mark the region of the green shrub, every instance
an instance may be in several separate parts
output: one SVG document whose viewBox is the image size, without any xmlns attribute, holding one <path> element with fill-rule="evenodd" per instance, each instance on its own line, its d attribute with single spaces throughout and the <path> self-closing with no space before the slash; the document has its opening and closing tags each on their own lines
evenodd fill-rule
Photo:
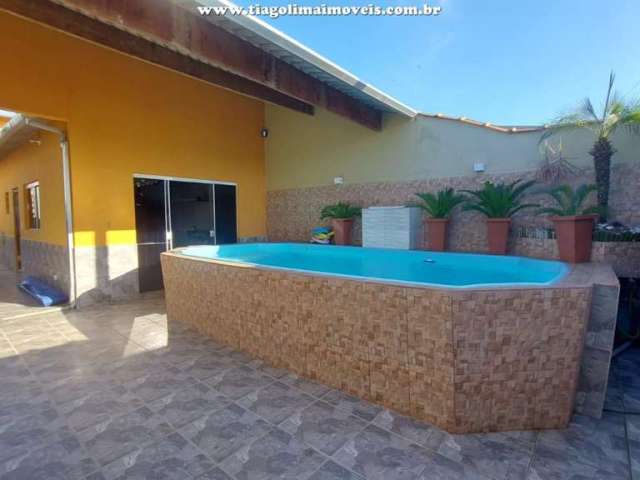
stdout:
<svg viewBox="0 0 640 480">
<path fill-rule="evenodd" d="M 521 203 L 521 198 L 525 191 L 535 184 L 534 180 L 525 182 L 518 180 L 509 184 L 503 183 L 494 184 L 493 182 L 485 182 L 482 189 L 476 190 L 463 190 L 471 196 L 467 201 L 464 207 L 465 210 L 480 212 L 489 218 L 509 218 L 519 211 L 528 208 L 538 207 L 538 204 L 525 204 Z"/>
<path fill-rule="evenodd" d="M 338 202 L 338 203 L 326 206 L 322 209 L 320 219 L 323 220 L 328 218 L 331 219 L 351 219 L 357 217 L 361 215 L 361 207 L 354 206 L 348 203 L 344 202 Z"/>
<path fill-rule="evenodd" d="M 429 217 L 437 219 L 444 219 L 449 217 L 454 208 L 465 201 L 465 197 L 463 195 L 455 193 L 454 188 L 446 188 L 448 189 L 441 190 L 434 194 L 429 192 L 425 193 L 415 193 L 423 202 L 417 204 L 417 206 L 424 210 Z"/>
</svg>

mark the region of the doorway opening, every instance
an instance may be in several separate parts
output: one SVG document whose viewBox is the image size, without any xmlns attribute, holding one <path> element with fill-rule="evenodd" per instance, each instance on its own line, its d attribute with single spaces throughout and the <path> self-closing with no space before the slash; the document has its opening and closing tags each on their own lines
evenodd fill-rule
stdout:
<svg viewBox="0 0 640 480">
<path fill-rule="evenodd" d="M 21 244 L 21 225 L 20 218 L 19 195 L 19 188 L 14 188 L 11 190 L 12 194 L 12 205 L 13 213 L 14 231 L 15 253 L 15 261 L 16 271 L 20 271 L 22 267 Z"/>
<path fill-rule="evenodd" d="M 237 185 L 212 181 L 143 175 L 134 175 L 134 195 L 137 239 L 139 288 L 141 292 L 163 289 L 160 254 L 166 250 L 193 245 L 212 245 L 237 243 Z"/>
</svg>

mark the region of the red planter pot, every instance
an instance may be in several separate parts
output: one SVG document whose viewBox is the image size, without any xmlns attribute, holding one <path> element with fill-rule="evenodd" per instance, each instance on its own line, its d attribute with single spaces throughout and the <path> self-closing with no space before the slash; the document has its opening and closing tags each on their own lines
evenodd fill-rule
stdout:
<svg viewBox="0 0 640 480">
<path fill-rule="evenodd" d="M 448 232 L 449 219 L 426 218 L 424 221 L 425 227 L 425 237 L 426 249 L 434 251 L 445 251 L 447 246 Z"/>
<path fill-rule="evenodd" d="M 487 218 L 487 229 L 488 251 L 491 254 L 505 255 L 508 250 L 508 237 L 511 220 L 510 218 Z"/>
<path fill-rule="evenodd" d="M 579 216 L 553 217 L 551 219 L 554 223 L 559 251 L 559 255 L 561 260 L 566 262 L 575 263 L 589 262 L 591 258 L 592 240 L 594 224 L 596 217 L 595 215 L 581 215 Z"/>
<path fill-rule="evenodd" d="M 337 245 L 351 245 L 352 241 L 353 219 L 332 219 L 331 224 L 334 234 L 334 243 Z"/>
</svg>

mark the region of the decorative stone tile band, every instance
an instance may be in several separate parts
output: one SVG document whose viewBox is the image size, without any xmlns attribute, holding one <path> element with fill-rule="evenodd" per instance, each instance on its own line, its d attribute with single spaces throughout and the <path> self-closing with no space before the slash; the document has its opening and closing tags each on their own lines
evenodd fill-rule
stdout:
<svg viewBox="0 0 640 480">
<path fill-rule="evenodd" d="M 462 290 L 414 287 L 275 270 L 183 256 L 173 251 L 161 255 L 169 320 L 188 323 L 207 335 L 282 368 L 458 433 L 566 427 L 573 409 L 592 292 L 587 275 L 575 284 L 569 279 L 556 286 L 544 288 L 514 288 Z"/>
<path fill-rule="evenodd" d="M 456 189 L 479 189 L 484 181 L 511 182 L 521 178 L 526 180 L 535 178 L 535 172 L 529 171 L 510 174 L 438 178 L 410 181 L 333 185 L 284 190 L 268 191 L 267 196 L 267 233 L 270 241 L 309 241 L 312 228 L 320 224 L 319 214 L 323 206 L 338 201 L 345 201 L 364 207 L 386 205 L 403 205 L 416 202 L 415 192 L 434 191 L 450 187 Z M 640 224 L 640 206 L 637 193 L 640 188 L 640 169 L 631 165 L 619 164 L 612 167 L 610 207 L 610 218 L 632 226 Z M 449 249 L 453 251 L 486 252 L 486 224 L 483 217 L 473 212 L 456 211 L 451 220 L 449 238 Z M 594 245 L 594 261 L 612 262 L 621 276 L 640 277 L 640 245 L 620 242 L 614 247 L 609 241 L 599 247 L 598 242 Z M 511 253 L 542 258 L 558 258 L 555 240 L 534 240 L 512 236 L 510 244 Z M 513 218 L 512 234 L 521 226 L 552 226 L 548 218 L 526 212 Z M 584 171 L 569 183 L 594 183 L 592 171 Z M 546 196 L 532 195 L 525 200 L 547 205 L 549 200 Z M 354 241 L 359 244 L 361 236 L 361 228 L 359 220 L 354 227 Z M 625 263 L 624 259 L 628 251 L 633 253 L 634 263 Z"/>
</svg>

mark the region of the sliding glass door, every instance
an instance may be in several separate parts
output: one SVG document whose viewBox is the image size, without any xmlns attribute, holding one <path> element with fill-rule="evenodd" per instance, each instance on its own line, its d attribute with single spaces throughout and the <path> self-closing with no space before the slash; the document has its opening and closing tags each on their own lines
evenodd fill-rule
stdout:
<svg viewBox="0 0 640 480">
<path fill-rule="evenodd" d="M 169 181 L 170 228 L 172 241 L 171 248 L 183 247 L 193 245 L 215 244 L 215 216 L 213 196 L 213 190 L 215 186 L 209 183 L 198 183 L 174 181 Z"/>
<path fill-rule="evenodd" d="M 139 279 L 140 291 L 163 289 L 160 262 L 160 253 L 169 249 L 194 245 L 235 243 L 237 239 L 237 231 L 236 185 L 231 184 L 171 178 L 135 176 L 134 181 L 134 190 L 139 270 Z"/>
</svg>

